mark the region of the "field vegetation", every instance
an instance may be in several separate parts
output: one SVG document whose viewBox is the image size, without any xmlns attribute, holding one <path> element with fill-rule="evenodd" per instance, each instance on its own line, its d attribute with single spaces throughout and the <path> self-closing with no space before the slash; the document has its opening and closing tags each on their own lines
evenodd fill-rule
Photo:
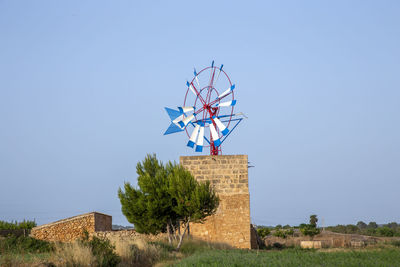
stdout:
<svg viewBox="0 0 400 267">
<path fill-rule="evenodd" d="M 370 222 L 367 224 L 361 221 L 360 221 L 355 225 L 350 224 L 346 225 L 341 225 L 326 227 L 327 230 L 334 232 L 348 234 L 356 234 L 372 236 L 383 237 L 391 237 L 395 236 L 400 237 L 400 226 L 397 222 L 392 222 L 387 224 L 379 225 L 375 222 Z"/>
<path fill-rule="evenodd" d="M 0 219 L 0 230 L 13 230 L 24 229 L 29 230 L 37 226 L 36 221 L 24 220 L 20 222 L 15 221 L 13 222 L 1 221 Z"/>
<path fill-rule="evenodd" d="M 271 245 L 259 250 L 244 250 L 234 249 L 225 244 L 210 243 L 189 238 L 183 243 L 179 252 L 176 251 L 176 240 L 170 245 L 167 239 L 155 242 L 149 242 L 142 239 L 128 240 L 121 239 L 109 240 L 86 236 L 73 243 L 54 243 L 38 240 L 28 237 L 10 237 L 0 239 L 0 266 L 136 266 L 264 266 L 400 266 L 400 239 L 394 238 L 390 241 L 357 249 L 346 248 L 326 249 L 317 250 L 303 249 L 293 246 L 288 247 L 278 243 Z"/>
<path fill-rule="evenodd" d="M 190 256 L 171 266 L 263 266 L 267 266 L 272 267 L 277 266 L 294 267 L 307 266 L 342 267 L 361 266 L 365 267 L 372 266 L 399 266 L 400 262 L 400 250 L 388 247 L 377 249 L 325 251 L 307 250 L 296 248 L 282 250 L 260 251 L 232 250 L 210 250 L 197 252 Z"/>
<path fill-rule="evenodd" d="M 360 221 L 355 225 L 351 224 L 343 225 L 329 226 L 324 228 L 325 230 L 337 233 L 346 234 L 353 234 L 369 236 L 382 237 L 400 237 L 400 224 L 393 222 L 379 225 L 375 222 L 370 222 L 367 224 L 361 221 Z M 298 226 L 283 225 L 269 226 L 256 226 L 257 230 L 259 236 L 263 238 L 269 235 L 278 237 L 285 238 L 292 236 L 298 228 L 303 235 L 309 235 L 310 232 L 313 236 L 319 233 L 321 229 L 317 227 L 316 223 L 318 220 L 316 215 L 312 215 L 310 217 L 310 224 L 301 224 Z M 316 218 L 311 218 L 313 216 Z"/>
</svg>

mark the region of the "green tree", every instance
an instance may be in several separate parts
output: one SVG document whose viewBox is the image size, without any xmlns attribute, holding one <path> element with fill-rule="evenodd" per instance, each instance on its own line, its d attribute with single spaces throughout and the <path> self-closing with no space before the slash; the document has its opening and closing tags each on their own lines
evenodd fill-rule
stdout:
<svg viewBox="0 0 400 267">
<path fill-rule="evenodd" d="M 395 231 L 392 229 L 386 226 L 382 227 L 379 227 L 377 230 L 378 235 L 386 237 L 391 237 L 395 235 Z"/>
<path fill-rule="evenodd" d="M 136 188 L 129 183 L 125 183 L 124 190 L 119 189 L 118 194 L 122 207 L 122 212 L 126 216 L 127 220 L 135 225 L 135 229 L 140 233 L 153 234 L 157 234 L 161 232 L 167 232 L 171 244 L 173 237 L 179 237 L 178 250 L 191 222 L 200 223 L 204 221 L 206 217 L 215 213 L 219 203 L 219 199 L 208 181 L 200 184 L 189 172 L 181 166 L 170 162 L 165 166 L 157 160 L 156 155 L 147 155 L 144 161 L 138 163 L 136 169 L 138 176 L 138 187 Z M 184 231 L 179 231 L 182 225 Z"/>
<path fill-rule="evenodd" d="M 310 218 L 310 223 L 308 224 L 301 224 L 300 226 L 300 230 L 302 234 L 306 236 L 310 236 L 313 241 L 314 236 L 320 233 L 320 229 L 318 228 L 317 227 L 317 222 L 318 220 L 317 215 L 311 215 Z"/>
<path fill-rule="evenodd" d="M 350 224 L 346 225 L 346 233 L 349 234 L 355 234 L 359 232 L 359 228 L 355 225 Z"/>
<path fill-rule="evenodd" d="M 257 232 L 260 237 L 263 238 L 264 238 L 269 235 L 271 231 L 266 227 L 259 227 L 261 228 L 257 228 Z"/>
<path fill-rule="evenodd" d="M 358 223 L 356 224 L 358 228 L 362 230 L 362 229 L 366 229 L 367 228 L 367 224 L 362 221 L 358 221 L 360 222 L 356 222 Z"/>
<path fill-rule="evenodd" d="M 373 229 L 379 228 L 378 227 L 378 226 L 376 222 L 369 222 L 368 227 L 368 228 Z"/>
<path fill-rule="evenodd" d="M 398 228 L 399 225 L 395 222 L 390 222 L 392 223 L 388 223 L 386 226 L 392 229 L 394 229 Z"/>
<path fill-rule="evenodd" d="M 318 220 L 317 215 L 310 215 L 310 225 L 314 226 L 315 228 L 317 225 Z"/>
<path fill-rule="evenodd" d="M 219 204 L 219 199 L 215 192 L 211 186 L 209 181 L 200 184 L 191 174 L 188 170 L 179 165 L 170 165 L 171 172 L 170 173 L 170 192 L 175 201 L 176 205 L 173 207 L 173 211 L 177 214 L 184 230 L 179 235 L 179 242 L 177 248 L 178 251 L 181 246 L 183 238 L 185 235 L 190 223 L 200 223 L 204 222 L 205 218 L 215 213 Z"/>
<path fill-rule="evenodd" d="M 122 212 L 130 223 L 134 224 L 135 228 L 139 233 L 156 234 L 167 231 L 172 221 L 176 221 L 177 216 L 173 209 L 173 199 L 169 191 L 169 175 L 168 171 L 161 162 L 157 160 L 156 155 L 147 155 L 143 162 L 139 162 L 136 167 L 138 188 L 133 187 L 128 181 L 124 185 L 124 191 L 120 187 L 118 193 L 122 208 Z"/>
</svg>

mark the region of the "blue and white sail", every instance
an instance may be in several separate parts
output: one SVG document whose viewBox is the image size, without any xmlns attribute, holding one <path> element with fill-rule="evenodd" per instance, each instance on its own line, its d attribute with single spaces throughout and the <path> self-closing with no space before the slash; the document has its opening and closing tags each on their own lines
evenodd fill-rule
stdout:
<svg viewBox="0 0 400 267">
<path fill-rule="evenodd" d="M 219 69 L 218 68 L 218 73 L 216 78 L 214 84 L 217 82 L 223 67 L 223 65 L 222 63 Z"/>
<path fill-rule="evenodd" d="M 198 86 L 200 87 L 200 85 L 197 75 L 196 69 L 194 67 L 194 73 L 195 79 L 196 81 Z"/>
<path fill-rule="evenodd" d="M 234 84 L 225 91 L 218 96 L 219 99 L 224 97 L 225 96 L 229 94 L 234 90 L 235 86 Z"/>
<path fill-rule="evenodd" d="M 195 114 L 194 113 L 184 118 L 180 121 L 178 123 L 181 128 L 184 128 L 195 118 Z"/>
<path fill-rule="evenodd" d="M 172 109 L 165 107 L 165 109 L 167 113 L 171 120 L 171 123 L 167 130 L 165 131 L 164 135 L 170 134 L 183 131 L 184 130 L 183 128 L 179 126 L 178 122 L 182 120 L 184 118 L 184 114 L 181 111 Z"/>
<path fill-rule="evenodd" d="M 236 100 L 233 100 L 224 102 L 220 103 L 217 103 L 216 106 L 219 107 L 225 107 L 232 106 L 236 105 Z"/>
<path fill-rule="evenodd" d="M 203 150 L 204 134 L 204 125 L 201 121 L 200 124 L 200 128 L 196 144 L 196 150 L 194 151 L 198 152 L 202 152 Z"/>
<path fill-rule="evenodd" d="M 209 124 L 209 127 L 213 141 L 215 146 L 217 147 L 221 145 L 221 140 L 220 140 L 217 132 L 213 124 Z"/>
<path fill-rule="evenodd" d="M 220 131 L 221 131 L 224 136 L 228 134 L 229 132 L 229 130 L 216 116 L 212 116 L 213 120 L 217 126 Z M 211 124 L 210 125 L 211 127 Z"/>
<path fill-rule="evenodd" d="M 197 124 L 194 129 L 187 144 L 187 146 L 193 148 L 195 144 L 198 137 L 199 132 L 200 128 L 200 126 L 201 125 Z"/>
<path fill-rule="evenodd" d="M 181 113 L 181 114 L 189 112 L 194 111 L 194 107 L 192 106 L 188 106 L 186 107 L 178 107 L 178 109 Z"/>
<path fill-rule="evenodd" d="M 192 92 L 196 97 L 197 95 L 197 94 L 192 85 L 192 84 L 187 81 L 187 83 L 186 83 L 188 87 Z"/>
</svg>

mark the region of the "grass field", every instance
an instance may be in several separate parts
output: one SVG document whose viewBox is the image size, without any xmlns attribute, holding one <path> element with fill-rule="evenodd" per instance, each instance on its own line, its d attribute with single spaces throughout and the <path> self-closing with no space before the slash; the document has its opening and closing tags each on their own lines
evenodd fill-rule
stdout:
<svg viewBox="0 0 400 267">
<path fill-rule="evenodd" d="M 288 249 L 280 251 L 254 251 L 232 250 L 212 250 L 197 252 L 175 264 L 169 265 L 172 266 L 254 266 L 264 266 L 273 267 L 277 266 L 288 267 L 294 266 L 298 267 L 300 266 L 347 267 L 355 266 L 359 267 L 378 266 L 392 267 L 400 266 L 400 249 L 392 248 L 387 248 L 383 249 L 373 249 L 353 250 L 333 251 L 325 252 L 321 251 L 294 249 Z"/>
<path fill-rule="evenodd" d="M 243 266 L 247 267 L 258 266 L 289 266 L 322 266 L 326 267 L 335 266 L 386 266 L 400 266 L 400 246 L 399 241 L 386 242 L 358 249 L 343 248 L 339 249 L 331 249 L 311 250 L 296 248 L 287 248 L 279 250 L 275 248 L 268 250 L 245 250 L 233 249 L 224 244 L 210 243 L 198 240 L 188 239 L 184 243 L 179 253 L 173 247 L 164 241 L 154 242 L 148 242 L 140 239 L 134 240 L 117 240 L 110 242 L 116 245 L 113 249 L 119 258 L 119 262 L 114 261 L 114 264 L 101 264 L 95 254 L 93 249 L 82 243 L 77 242 L 70 244 L 56 244 L 50 247 L 45 243 L 28 238 L 9 238 L 0 240 L 0 266 L 107 266 L 140 266 L 144 267 L 153 266 L 161 267 L 166 266 Z M 107 251 L 108 243 L 100 242 L 97 248 L 102 248 L 102 256 Z"/>
</svg>

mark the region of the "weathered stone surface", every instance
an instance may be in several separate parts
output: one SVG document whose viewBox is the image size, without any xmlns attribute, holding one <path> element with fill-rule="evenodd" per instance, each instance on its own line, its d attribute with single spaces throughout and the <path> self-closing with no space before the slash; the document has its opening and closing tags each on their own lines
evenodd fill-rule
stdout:
<svg viewBox="0 0 400 267">
<path fill-rule="evenodd" d="M 112 227 L 112 217 L 108 215 L 96 212 L 92 212 L 90 213 L 84 214 L 76 216 L 61 220 L 51 223 L 43 225 L 33 228 L 30 235 L 35 238 L 45 240 L 51 241 L 70 242 L 82 237 L 85 229 L 89 234 L 98 231 L 111 231 Z"/>
<path fill-rule="evenodd" d="M 250 203 L 248 185 L 248 155 L 220 155 L 218 156 L 184 156 L 180 157 L 180 164 L 189 170 L 197 180 L 202 181 L 209 180 L 220 198 L 220 205 L 215 215 L 209 217 L 204 224 L 190 224 L 190 233 L 195 237 L 209 241 L 222 242 L 238 248 L 256 248 L 256 241 L 252 241 L 250 222 Z"/>
</svg>

